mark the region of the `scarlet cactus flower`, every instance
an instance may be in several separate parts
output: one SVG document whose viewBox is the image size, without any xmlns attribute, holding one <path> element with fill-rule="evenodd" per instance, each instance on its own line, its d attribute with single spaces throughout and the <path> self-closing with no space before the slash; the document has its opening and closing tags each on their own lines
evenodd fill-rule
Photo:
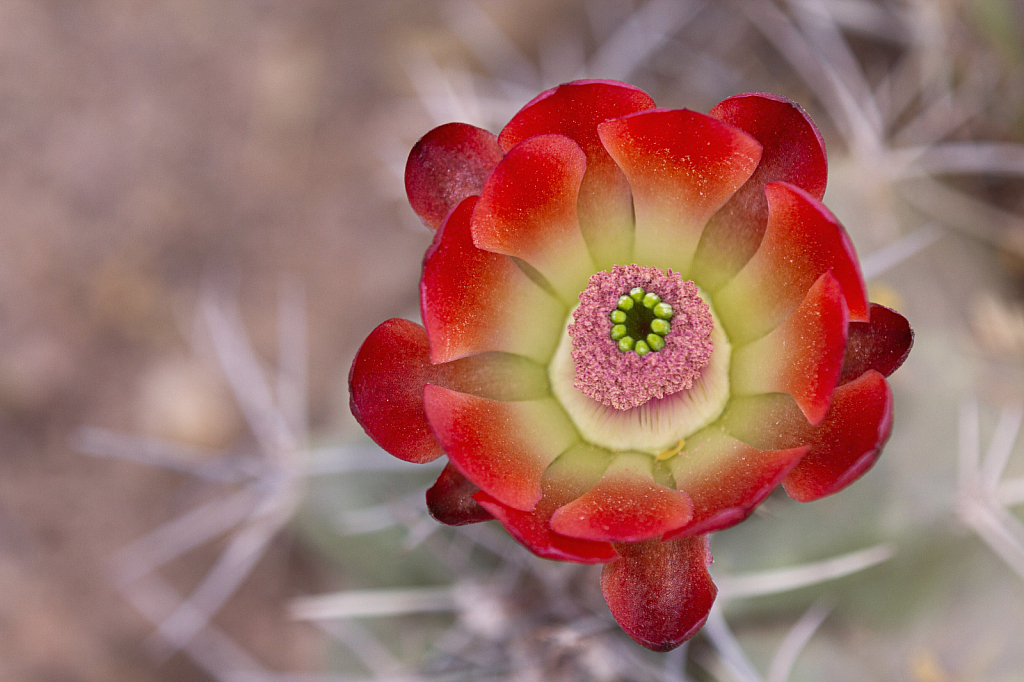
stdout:
<svg viewBox="0 0 1024 682">
<path fill-rule="evenodd" d="M 839 491 L 872 467 L 892 429 L 892 394 L 885 378 L 905 360 L 914 334 L 901 314 L 869 302 L 857 257 L 845 230 L 823 204 L 827 167 L 824 145 L 815 125 L 795 103 L 761 92 L 730 97 L 705 114 L 656 108 L 648 94 L 626 83 L 578 80 L 545 92 L 526 105 L 497 136 L 464 123 L 445 124 L 427 133 L 410 152 L 405 182 L 411 206 L 436 234 L 425 256 L 420 289 L 423 326 L 394 318 L 377 327 L 360 348 L 350 372 L 351 410 L 368 434 L 394 457 L 421 464 L 448 455 L 448 463 L 426 498 L 433 517 L 452 526 L 495 519 L 532 552 L 547 559 L 605 564 L 600 585 L 613 616 L 633 639 L 652 650 L 668 651 L 694 635 L 705 622 L 717 592 L 709 574 L 708 534 L 742 522 L 779 484 L 797 501 L 811 501 Z"/>
</svg>

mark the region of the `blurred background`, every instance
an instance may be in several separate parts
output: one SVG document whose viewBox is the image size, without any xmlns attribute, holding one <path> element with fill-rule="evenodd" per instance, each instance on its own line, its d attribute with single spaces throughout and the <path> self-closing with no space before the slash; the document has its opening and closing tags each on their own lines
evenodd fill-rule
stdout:
<svg viewBox="0 0 1024 682">
<path fill-rule="evenodd" d="M 924 682 L 1024 679 L 1024 446 L 1018 438 L 1024 392 L 1024 3 L 1015 0 L 518 0 L 252 1 L 0 0 L 0 681 L 257 680 L 910 680 Z M 426 516 L 421 493 L 436 469 L 403 466 L 374 448 L 349 415 L 345 376 L 365 334 L 389 316 L 416 317 L 419 264 L 431 237 L 405 202 L 401 175 L 410 145 L 434 125 L 460 119 L 495 131 L 539 91 L 578 76 L 627 80 L 649 91 L 661 106 L 705 110 L 738 91 L 772 91 L 801 102 L 823 131 L 831 160 L 827 204 L 848 227 L 864 263 L 872 299 L 902 311 L 918 332 L 914 352 L 892 380 L 897 402 L 895 432 L 880 463 L 849 491 L 807 506 L 774 495 L 751 521 L 712 538 L 720 603 L 703 634 L 669 656 L 643 651 L 616 629 L 601 600 L 594 569 L 536 560 L 489 523 L 462 530 L 441 528 Z"/>
</svg>

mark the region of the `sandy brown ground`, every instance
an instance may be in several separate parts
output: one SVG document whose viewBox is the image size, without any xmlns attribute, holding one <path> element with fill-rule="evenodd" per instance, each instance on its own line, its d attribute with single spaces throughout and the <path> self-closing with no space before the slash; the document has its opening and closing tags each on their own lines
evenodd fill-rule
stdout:
<svg viewBox="0 0 1024 682">
<path fill-rule="evenodd" d="M 184 438 L 203 445 L 226 446 L 242 434 L 241 422 L 215 371 L 190 360 L 188 344 L 199 291 L 210 281 L 232 281 L 254 342 L 264 357 L 273 358 L 278 283 L 288 275 L 304 283 L 309 303 L 313 425 L 330 433 L 346 426 L 345 372 L 356 344 L 376 322 L 415 304 L 416 265 L 430 235 L 409 230 L 379 230 L 383 222 L 397 223 L 396 205 L 379 198 L 371 176 L 380 169 L 365 126 L 393 93 L 386 56 L 399 12 L 405 24 L 418 21 L 414 3 L 306 2 L 160 2 L 3 0 L 0 4 L 0 681 L 206 680 L 182 655 L 156 668 L 141 645 L 151 628 L 111 586 L 107 560 L 115 550 L 216 492 L 187 477 L 139 465 L 77 454 L 69 443 L 75 428 L 85 425 Z M 323 571 L 301 548 L 281 540 L 217 620 L 272 670 L 314 670 L 322 661 L 317 634 L 286 622 L 282 599 L 322 584 Z M 214 556 L 214 546 L 170 566 L 165 574 L 182 590 L 194 585 Z M 387 262 L 368 260 L 363 245 L 371 238 Z"/>
</svg>

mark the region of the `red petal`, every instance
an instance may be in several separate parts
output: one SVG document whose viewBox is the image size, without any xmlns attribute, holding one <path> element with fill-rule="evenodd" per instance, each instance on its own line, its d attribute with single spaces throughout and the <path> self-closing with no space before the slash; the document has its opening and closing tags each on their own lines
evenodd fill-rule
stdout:
<svg viewBox="0 0 1024 682">
<path fill-rule="evenodd" d="M 427 335 L 421 326 L 403 319 L 391 319 L 381 324 L 370 334 L 357 353 L 349 374 L 350 405 L 353 415 L 369 436 L 386 451 L 402 460 L 418 463 L 430 462 L 444 454 L 428 424 L 424 413 L 423 388 L 431 373 Z"/>
<path fill-rule="evenodd" d="M 797 307 L 810 287 L 822 273 L 830 270 L 842 287 L 852 321 L 868 321 L 868 309 L 865 286 L 854 249 L 843 227 L 819 201 L 804 190 L 781 182 L 766 185 L 770 213 L 767 230 L 757 252 L 737 276 L 715 296 L 716 310 L 734 345 L 758 338 L 775 328 Z"/>
<path fill-rule="evenodd" d="M 632 250 L 633 224 L 631 193 L 625 177 L 608 154 L 598 136 L 598 125 L 607 120 L 655 107 L 653 99 L 641 90 L 625 83 L 595 80 L 566 83 L 543 93 L 520 111 L 501 132 L 498 142 L 506 152 L 519 142 L 531 136 L 548 133 L 564 134 L 574 140 L 586 154 L 586 171 L 579 190 L 578 213 L 583 236 L 599 269 L 607 269 Z"/>
<path fill-rule="evenodd" d="M 783 478 L 809 450 L 807 446 L 778 450 L 760 450 L 729 436 L 720 427 L 710 427 L 687 439 L 685 449 L 667 461 L 675 481 L 676 488 L 687 493 L 693 502 L 694 511 L 692 521 L 682 528 L 667 534 L 665 540 L 714 532 L 735 525 L 748 517 L 753 511 L 781 482 Z"/>
<path fill-rule="evenodd" d="M 730 280 L 755 253 L 767 226 L 768 206 L 764 188 L 768 182 L 784 181 L 801 188 L 820 200 L 825 192 L 827 176 L 827 161 L 824 143 L 818 130 L 806 113 L 795 103 L 785 98 L 765 93 L 749 93 L 728 98 L 714 107 L 708 114 L 750 134 L 762 145 L 763 150 L 759 165 L 751 177 L 709 222 L 696 255 L 695 281 L 712 292 Z"/>
<path fill-rule="evenodd" d="M 544 513 L 540 511 L 528 512 L 517 510 L 502 504 L 482 491 L 475 496 L 479 504 L 503 525 L 514 538 L 537 555 L 546 559 L 590 564 L 605 563 L 616 558 L 618 554 L 610 543 L 602 543 L 563 536 L 552 531 L 549 526 L 550 512 Z"/>
<path fill-rule="evenodd" d="M 616 547 L 622 557 L 606 565 L 601 576 L 602 592 L 614 618 L 630 637 L 646 648 L 661 652 L 672 650 L 696 634 L 706 621 L 717 593 L 707 568 L 712 560 L 706 535 L 665 542 L 654 540 Z"/>
<path fill-rule="evenodd" d="M 891 390 L 883 375 L 873 370 L 868 370 L 857 379 L 837 389 L 832 406 L 825 418 L 814 431 L 810 442 L 811 448 L 807 455 L 783 481 L 784 488 L 793 499 L 803 502 L 813 501 L 840 491 L 862 475 L 875 463 L 891 433 L 893 404 Z"/>
<path fill-rule="evenodd" d="M 405 185 L 410 204 L 426 225 L 436 231 L 450 211 L 468 196 L 479 194 L 487 177 L 503 156 L 496 136 L 485 130 L 463 123 L 449 123 L 433 129 L 417 142 L 410 153 L 405 170 Z"/>
<path fill-rule="evenodd" d="M 663 268 L 671 268 L 685 275 L 690 269 L 693 256 L 706 223 L 750 176 L 756 167 L 761 153 L 760 144 L 746 133 L 705 115 L 687 110 L 655 109 L 607 121 L 599 126 L 600 137 L 605 147 L 627 177 L 633 195 L 636 225 L 633 261 Z"/>
<path fill-rule="evenodd" d="M 473 216 L 472 229 L 474 243 L 481 249 L 520 258 L 542 274 L 564 300 L 575 302 L 595 268 L 581 233 L 576 211 L 578 192 L 586 167 L 586 156 L 574 141 L 563 135 L 539 135 L 524 140 L 510 150 L 488 178 Z"/>
<path fill-rule="evenodd" d="M 892 397 L 890 388 L 882 375 L 874 370 L 869 370 L 858 378 L 837 388 L 828 412 L 817 426 L 810 425 L 792 399 L 782 393 L 735 399 L 723 417 L 723 422 L 732 435 L 759 448 L 786 448 L 810 445 L 809 452 L 782 482 L 791 497 L 799 501 L 811 501 L 837 492 L 864 473 L 877 459 L 891 431 L 892 421 Z"/>
<path fill-rule="evenodd" d="M 856 322 L 850 324 L 846 349 L 842 371 L 839 380 L 840 385 L 851 381 L 871 368 L 885 376 L 889 376 L 904 362 L 910 351 L 913 344 L 914 334 L 907 320 L 900 314 L 886 307 L 873 303 L 870 307 L 870 323 Z"/>
<path fill-rule="evenodd" d="M 430 339 L 431 360 L 442 362 L 485 351 L 505 351 L 529 357 L 545 364 L 553 354 L 561 334 L 567 312 L 564 306 L 526 276 L 511 258 L 479 249 L 473 244 L 470 223 L 478 199 L 471 197 L 459 204 L 435 236 L 434 243 L 426 254 L 421 283 L 421 313 Z"/>
<path fill-rule="evenodd" d="M 473 499 L 473 495 L 479 492 L 479 488 L 463 476 L 450 462 L 445 467 L 432 487 L 427 490 L 426 495 L 427 508 L 433 518 L 446 525 L 459 526 L 490 520 L 493 516 Z"/>
<path fill-rule="evenodd" d="M 550 463 L 579 439 L 563 410 L 553 398 L 502 403 L 428 384 L 424 391 L 424 405 L 429 423 L 452 463 L 472 482 L 504 504 L 525 511 L 533 510 L 541 495 L 541 477 Z"/>
<path fill-rule="evenodd" d="M 507 507 L 485 493 L 479 493 L 476 497 L 513 536 L 537 555 L 548 559 L 586 563 L 604 563 L 619 556 L 611 544 L 568 537 L 554 532 L 550 526 L 550 519 L 555 510 L 584 494 L 599 481 L 612 457 L 611 452 L 588 445 L 580 444 L 571 448 L 549 466 L 542 479 L 543 495 L 534 512 L 524 512 Z"/>
<path fill-rule="evenodd" d="M 500 352 L 487 352 L 458 359 L 451 362 L 433 365 L 428 383 L 489 399 L 505 401 L 520 401 L 546 397 L 551 394 L 546 368 L 524 357 Z"/>
<path fill-rule="evenodd" d="M 634 453 L 622 453 L 617 456 L 597 485 L 581 497 L 558 509 L 551 518 L 551 529 L 563 535 L 596 541 L 613 542 L 634 542 L 660 536 L 687 523 L 692 516 L 692 505 L 685 494 L 658 484 L 654 480 L 651 456 Z"/>
<path fill-rule="evenodd" d="M 811 424 L 817 424 L 827 412 L 842 366 L 847 334 L 848 315 L 842 289 L 830 272 L 825 272 L 813 284 L 799 307 L 782 324 L 769 334 L 733 352 L 731 375 L 731 390 L 736 395 L 782 392 L 792 395 Z"/>
</svg>

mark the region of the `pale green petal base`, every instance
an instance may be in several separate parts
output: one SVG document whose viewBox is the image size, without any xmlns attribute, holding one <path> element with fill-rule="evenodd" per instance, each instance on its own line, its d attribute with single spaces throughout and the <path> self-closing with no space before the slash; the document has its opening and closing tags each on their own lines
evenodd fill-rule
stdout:
<svg viewBox="0 0 1024 682">
<path fill-rule="evenodd" d="M 729 372 L 732 349 L 728 339 L 712 307 L 711 312 L 714 324 L 712 339 L 714 350 L 709 363 L 691 388 L 628 410 L 618 410 L 590 398 L 574 387 L 575 365 L 571 355 L 572 341 L 567 329 L 572 313 L 567 320 L 557 349 L 548 367 L 552 391 L 572 420 L 583 439 L 592 444 L 615 451 L 637 451 L 655 455 L 678 447 L 679 442 L 712 422 L 721 414 L 729 400 Z M 700 292 L 705 301 L 712 305 L 704 292 Z"/>
</svg>

